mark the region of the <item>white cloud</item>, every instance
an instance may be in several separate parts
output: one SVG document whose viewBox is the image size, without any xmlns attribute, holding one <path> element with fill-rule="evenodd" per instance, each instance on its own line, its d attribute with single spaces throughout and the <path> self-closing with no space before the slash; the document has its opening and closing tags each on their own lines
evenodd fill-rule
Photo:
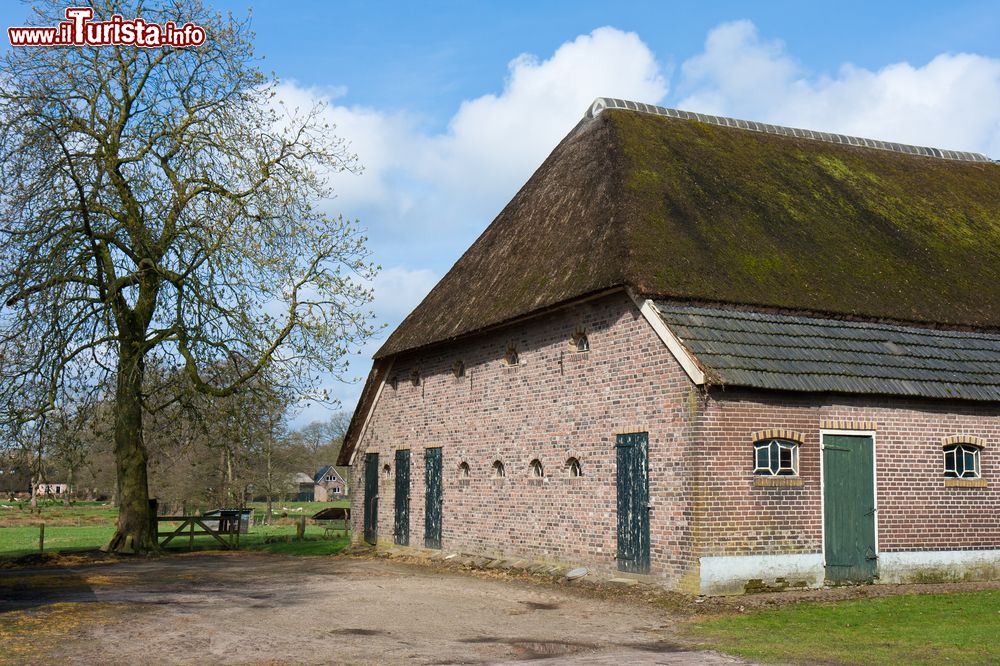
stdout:
<svg viewBox="0 0 1000 666">
<path fill-rule="evenodd" d="M 508 78 L 500 95 L 488 94 L 463 103 L 449 124 L 448 133 L 431 139 L 422 166 L 427 178 L 474 195 L 500 193 L 509 196 L 582 117 L 589 104 L 598 96 L 611 96 L 656 103 L 667 93 L 667 84 L 654 55 L 636 34 L 604 26 L 561 45 L 547 61 L 525 53 L 510 61 Z"/>
<path fill-rule="evenodd" d="M 677 105 L 685 109 L 794 126 L 952 149 L 978 151 L 1000 158 L 1000 60 L 972 54 L 941 54 L 920 67 L 901 62 L 873 71 L 845 63 L 834 76 L 810 76 L 786 52 L 782 42 L 762 39 L 751 21 L 722 24 L 708 34 L 703 52 L 682 64 L 680 89 L 685 96 Z"/>
<path fill-rule="evenodd" d="M 652 52 L 637 35 L 605 26 L 562 45 L 545 61 L 525 53 L 509 62 L 507 79 L 500 94 L 487 94 L 462 103 L 442 133 L 422 132 L 419 119 L 404 112 L 391 113 L 375 109 L 340 104 L 324 90 L 302 87 L 291 81 L 280 85 L 277 96 L 290 108 L 310 108 L 318 101 L 326 105 L 325 120 L 336 125 L 337 134 L 348 139 L 365 170 L 361 175 L 339 174 L 335 179 L 336 209 L 353 216 L 358 212 L 369 212 L 365 223 L 419 236 L 429 230 L 482 229 L 566 133 L 582 118 L 590 102 L 597 96 L 615 96 L 657 103 L 667 92 L 667 83 Z M 408 231 L 414 222 L 419 225 L 419 232 Z"/>
<path fill-rule="evenodd" d="M 427 269 L 408 269 L 397 265 L 381 271 L 374 281 L 373 286 L 375 297 L 375 312 L 379 321 L 394 325 L 403 319 L 427 294 L 440 278 L 434 271 Z"/>
</svg>

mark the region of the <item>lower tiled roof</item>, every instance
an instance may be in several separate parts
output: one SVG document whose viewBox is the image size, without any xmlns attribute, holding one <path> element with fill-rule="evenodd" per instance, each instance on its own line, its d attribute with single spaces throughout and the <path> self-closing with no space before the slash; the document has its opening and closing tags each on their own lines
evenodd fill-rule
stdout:
<svg viewBox="0 0 1000 666">
<path fill-rule="evenodd" d="M 711 381 L 725 385 L 808 392 L 834 392 L 943 398 L 1000 402 L 1000 334 L 938 330 L 915 327 L 683 305 L 661 302 L 656 305 L 663 320 L 703 367 Z"/>
</svg>

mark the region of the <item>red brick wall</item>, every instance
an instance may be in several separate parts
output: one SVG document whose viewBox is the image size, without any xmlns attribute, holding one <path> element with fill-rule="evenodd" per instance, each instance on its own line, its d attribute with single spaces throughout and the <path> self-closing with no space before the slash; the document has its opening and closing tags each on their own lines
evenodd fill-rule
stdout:
<svg viewBox="0 0 1000 666">
<path fill-rule="evenodd" d="M 443 548 L 465 551 L 553 559 L 612 569 L 616 567 L 615 433 L 639 430 L 649 431 L 652 573 L 674 582 L 688 563 L 688 504 L 684 487 L 691 479 L 684 472 L 689 435 L 689 398 L 693 385 L 627 296 L 620 293 L 581 304 L 440 350 L 397 358 L 390 374 L 398 377 L 398 388 L 385 387 L 354 461 L 353 512 L 356 532 L 361 532 L 364 452 L 379 451 L 380 465 L 393 464 L 396 448 L 411 448 L 411 545 L 422 546 L 424 525 L 424 447 L 443 446 L 444 477 Z M 393 539 L 394 478 L 381 478 L 379 539 Z M 578 354 L 569 345 L 573 333 L 581 328 L 587 332 L 591 351 Z M 528 466 L 535 457 L 543 463 L 546 479 L 540 483 L 531 479 Z M 565 465 L 569 457 L 579 458 L 584 476 L 570 479 Z M 510 343 L 517 345 L 521 364 L 507 367 L 503 358 Z M 505 464 L 507 479 L 493 479 L 492 463 L 499 459 Z M 467 376 L 457 380 L 451 369 L 456 359 L 464 360 Z M 472 469 L 467 485 L 460 481 L 458 466 L 464 460 Z M 422 374 L 419 388 L 408 381 L 414 367 Z"/>
<path fill-rule="evenodd" d="M 883 551 L 946 550 L 1000 547 L 1000 416 L 1000 405 L 887 398 L 816 397 L 716 388 L 707 408 L 699 417 L 700 436 L 704 458 L 695 508 L 700 523 L 699 535 L 702 555 L 770 554 L 794 552 L 820 552 L 822 545 L 820 466 L 820 429 L 822 420 L 874 421 L 877 429 L 875 436 L 879 550 Z M 751 432 L 769 428 L 788 428 L 803 433 L 806 442 L 800 447 L 801 488 L 754 488 Z M 948 488 L 943 477 L 942 437 L 966 433 L 984 438 L 989 445 L 981 451 L 981 471 L 988 488 Z"/>
<path fill-rule="evenodd" d="M 443 549 L 578 562 L 610 570 L 615 568 L 616 538 L 615 434 L 641 430 L 649 432 L 652 573 L 669 585 L 691 587 L 697 575 L 694 558 L 701 555 L 754 555 L 820 552 L 822 540 L 819 435 L 822 420 L 875 421 L 879 544 L 881 551 L 1000 548 L 1000 406 L 857 397 L 808 396 L 713 387 L 708 398 L 695 387 L 625 294 L 616 294 L 580 304 L 440 349 L 398 357 L 390 374 L 398 377 L 398 388 L 385 387 L 354 459 L 352 500 L 356 534 L 362 531 L 365 452 L 379 452 L 381 465 L 394 466 L 395 449 L 411 449 L 411 546 L 424 545 L 424 447 L 443 446 L 444 490 Z M 752 471 L 752 432 L 772 428 L 789 428 L 805 435 L 800 452 L 800 487 L 755 487 Z M 968 433 L 987 439 L 981 466 L 988 488 L 946 488 L 942 472 L 941 437 Z M 387 478 L 380 473 L 379 540 L 391 541 L 393 532 L 394 469 Z M 568 344 L 578 328 L 587 332 L 591 351 L 580 354 Z M 547 475 L 541 484 L 529 476 L 529 463 L 538 457 Z M 570 456 L 580 459 L 584 476 L 570 479 L 565 464 Z M 508 368 L 503 359 L 510 343 L 517 346 L 521 364 Z M 493 479 L 493 460 L 505 463 L 507 479 Z M 466 376 L 458 380 L 451 371 L 456 359 L 465 362 Z M 469 480 L 461 480 L 458 465 L 464 461 L 472 468 Z M 413 369 L 420 370 L 419 387 L 409 381 Z"/>
</svg>

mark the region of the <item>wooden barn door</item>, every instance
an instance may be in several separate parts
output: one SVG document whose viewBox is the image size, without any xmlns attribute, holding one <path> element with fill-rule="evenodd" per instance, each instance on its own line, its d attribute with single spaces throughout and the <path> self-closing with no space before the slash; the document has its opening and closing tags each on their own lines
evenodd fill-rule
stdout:
<svg viewBox="0 0 1000 666">
<path fill-rule="evenodd" d="M 379 457 L 377 453 L 367 453 L 365 459 L 364 515 L 364 539 L 367 543 L 375 545 L 377 539 L 378 513 L 378 469 Z"/>
<path fill-rule="evenodd" d="M 877 559 L 875 533 L 874 450 L 872 436 L 842 435 L 823 435 L 823 493 L 826 578 L 828 582 L 871 582 L 876 574 Z"/>
<path fill-rule="evenodd" d="M 396 470 L 395 485 L 395 501 L 394 540 L 397 545 L 409 546 L 409 540 L 410 470 L 410 450 L 397 450 L 395 454 L 395 466 Z"/>
<path fill-rule="evenodd" d="M 617 539 L 617 554 L 618 568 L 623 571 L 648 574 L 650 567 L 650 538 L 648 490 L 648 433 L 634 433 L 617 436 L 617 506 L 618 516 Z"/>
<path fill-rule="evenodd" d="M 442 484 L 442 461 L 441 448 L 427 448 L 425 452 L 425 486 L 426 492 L 425 515 L 425 547 L 437 549 L 441 548 L 443 491 Z"/>
</svg>

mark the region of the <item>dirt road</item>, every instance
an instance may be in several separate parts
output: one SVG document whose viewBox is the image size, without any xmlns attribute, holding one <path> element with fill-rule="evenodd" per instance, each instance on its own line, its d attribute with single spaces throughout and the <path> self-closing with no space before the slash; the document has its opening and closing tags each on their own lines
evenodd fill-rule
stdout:
<svg viewBox="0 0 1000 666">
<path fill-rule="evenodd" d="M 296 557 L 241 553 L 181 556 L 116 564 L 28 570 L 0 570 L 0 646 L 3 663 L 128 664 L 178 663 L 297 664 L 499 663 L 528 660 L 544 663 L 734 664 L 738 661 L 715 654 L 687 651 L 676 645 L 670 614 L 648 604 L 602 599 L 570 589 L 511 580 L 495 580 L 384 560 Z"/>
</svg>

